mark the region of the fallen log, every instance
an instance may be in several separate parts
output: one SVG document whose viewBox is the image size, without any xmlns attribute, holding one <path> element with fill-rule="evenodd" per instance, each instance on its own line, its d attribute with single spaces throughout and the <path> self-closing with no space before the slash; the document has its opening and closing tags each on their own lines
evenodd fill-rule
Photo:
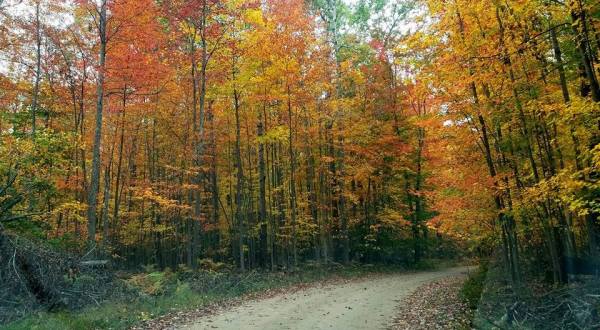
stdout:
<svg viewBox="0 0 600 330">
<path fill-rule="evenodd" d="M 87 261 L 82 261 L 79 263 L 81 267 L 82 266 L 93 267 L 106 266 L 109 262 L 109 260 L 89 260 Z"/>
</svg>

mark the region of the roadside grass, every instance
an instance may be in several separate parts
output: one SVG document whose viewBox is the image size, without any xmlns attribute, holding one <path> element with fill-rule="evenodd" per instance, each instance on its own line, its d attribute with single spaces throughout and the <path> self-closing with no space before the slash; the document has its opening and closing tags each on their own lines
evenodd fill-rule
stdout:
<svg viewBox="0 0 600 330">
<path fill-rule="evenodd" d="M 475 272 L 469 275 L 469 276 L 464 283 L 461 289 L 461 295 L 463 299 L 468 305 L 471 310 L 477 309 L 481 295 L 483 291 L 484 286 L 488 269 L 487 268 L 487 263 L 482 262 Z"/>
<path fill-rule="evenodd" d="M 482 261 L 479 266 L 474 272 L 470 274 L 463 284 L 460 293 L 462 300 L 466 303 L 469 308 L 470 312 L 468 316 L 470 319 L 472 324 L 475 317 L 475 313 L 478 307 L 483 291 L 485 284 L 486 278 L 488 271 L 488 264 L 486 261 Z"/>
<path fill-rule="evenodd" d="M 151 319 L 173 311 L 195 309 L 234 296 L 225 292 L 221 294 L 211 293 L 204 294 L 192 291 L 187 283 L 181 283 L 174 292 L 154 297 L 139 297 L 132 301 L 107 301 L 97 306 L 85 308 L 79 311 L 40 312 L 23 319 L 7 325 L 6 329 L 109 329 L 125 329 L 139 322 Z"/>
<path fill-rule="evenodd" d="M 32 314 L 27 317 L 5 325 L 5 329 L 13 330 L 30 329 L 126 329 L 138 323 L 177 311 L 193 310 L 248 294 L 283 288 L 300 284 L 307 284 L 334 278 L 350 279 L 371 274 L 400 272 L 408 269 L 399 266 L 363 265 L 340 266 L 336 265 L 322 266 L 316 265 L 303 265 L 303 270 L 296 272 L 266 272 L 252 271 L 244 273 L 228 273 L 209 271 L 194 271 L 173 272 L 169 271 L 140 273 L 119 281 L 128 289 L 129 293 L 117 298 L 101 302 L 97 305 L 74 311 L 64 310 L 52 312 L 42 311 Z M 418 269 L 425 269 L 423 264 Z"/>
</svg>

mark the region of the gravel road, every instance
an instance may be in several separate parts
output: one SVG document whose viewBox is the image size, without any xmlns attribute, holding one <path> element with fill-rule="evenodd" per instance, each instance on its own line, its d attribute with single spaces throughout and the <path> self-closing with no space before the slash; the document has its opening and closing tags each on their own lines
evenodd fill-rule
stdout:
<svg viewBox="0 0 600 330">
<path fill-rule="evenodd" d="M 311 288 L 297 292 L 260 300 L 249 301 L 231 309 L 217 314 L 200 318 L 195 323 L 181 328 L 186 329 L 277 330 L 292 329 L 296 330 L 315 329 L 337 329 L 341 330 L 360 329 L 376 330 L 388 328 L 394 316 L 397 306 L 402 303 L 402 299 L 411 293 L 422 284 L 442 278 L 460 275 L 468 271 L 467 266 L 437 271 L 382 275 L 342 284 L 335 284 Z"/>
</svg>

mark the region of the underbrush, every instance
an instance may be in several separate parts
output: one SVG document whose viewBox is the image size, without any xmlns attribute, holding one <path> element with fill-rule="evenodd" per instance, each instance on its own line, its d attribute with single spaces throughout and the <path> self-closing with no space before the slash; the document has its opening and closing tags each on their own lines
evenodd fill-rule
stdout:
<svg viewBox="0 0 600 330">
<path fill-rule="evenodd" d="M 114 272 L 104 266 L 95 265 L 58 249 L 54 249 L 48 244 L 23 238 L 12 234 L 0 232 L 0 325 L 32 314 L 44 310 L 56 311 L 65 310 L 78 310 L 91 305 L 97 305 L 108 299 L 116 299 L 121 296 L 130 294 L 128 287 L 122 281 L 116 281 Z"/>
<path fill-rule="evenodd" d="M 6 325 L 6 329 L 95 329 L 99 328 L 124 329 L 136 324 L 171 312 L 196 309 L 245 295 L 338 277 L 343 278 L 352 278 L 374 273 L 396 272 L 403 269 L 396 266 L 380 266 L 376 265 L 366 266 L 356 265 L 342 266 L 337 264 L 327 265 L 307 264 L 302 266 L 302 271 L 292 272 L 277 272 L 249 271 L 244 273 L 203 270 L 194 271 L 184 268 L 180 271 L 174 272 L 170 270 L 158 271 L 149 267 L 142 273 L 124 275 L 115 280 L 115 285 L 123 286 L 126 292 L 93 306 L 74 311 L 65 309 L 52 312 L 39 312 Z"/>
<path fill-rule="evenodd" d="M 582 277 L 568 284 L 553 287 L 536 273 L 529 270 L 523 273 L 523 281 L 518 289 L 514 289 L 509 281 L 508 277 L 498 261 L 490 265 L 481 296 L 473 321 L 475 329 L 596 329 L 600 329 L 600 280 L 592 276 Z"/>
</svg>

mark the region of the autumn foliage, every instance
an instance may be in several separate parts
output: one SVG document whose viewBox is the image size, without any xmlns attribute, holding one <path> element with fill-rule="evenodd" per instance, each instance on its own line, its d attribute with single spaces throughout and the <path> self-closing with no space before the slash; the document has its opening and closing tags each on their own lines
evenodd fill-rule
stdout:
<svg viewBox="0 0 600 330">
<path fill-rule="evenodd" d="M 551 269 L 556 283 L 566 279 L 565 258 L 598 256 L 598 170 L 600 7 L 593 1 L 360 1 L 352 6 L 337 0 L 170 0 L 28 1 L 18 4 L 0 2 L 0 173 L 3 181 L 16 175 L 9 189 L 20 201 L 0 211 L 0 219 L 24 215 L 19 221 L 3 221 L 1 229 L 44 239 L 81 254 L 93 247 L 124 267 L 146 264 L 175 268 L 184 264 L 196 269 L 209 260 L 233 263 L 240 268 L 295 268 L 306 260 L 414 263 L 426 258 L 453 255 L 456 241 L 483 254 L 497 245 L 512 280 L 519 283 L 523 253 Z"/>
</svg>

